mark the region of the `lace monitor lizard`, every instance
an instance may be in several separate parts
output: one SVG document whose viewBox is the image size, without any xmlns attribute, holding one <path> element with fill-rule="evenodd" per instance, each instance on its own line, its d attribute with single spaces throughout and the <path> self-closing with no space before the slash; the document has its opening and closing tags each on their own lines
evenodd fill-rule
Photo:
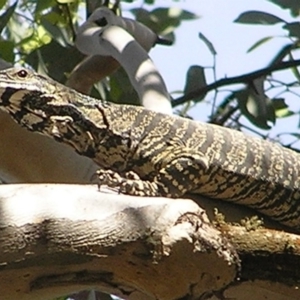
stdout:
<svg viewBox="0 0 300 300">
<path fill-rule="evenodd" d="M 98 171 L 99 183 L 119 188 L 121 192 L 133 195 L 180 197 L 189 192 L 234 202 L 248 206 L 296 230 L 300 230 L 300 155 L 277 144 L 255 137 L 251 137 L 237 131 L 222 127 L 203 123 L 175 116 L 166 115 L 135 106 L 113 104 L 83 95 L 56 82 L 49 78 L 23 68 L 12 68 L 0 72 L 0 108 L 10 114 L 15 121 L 30 130 L 46 135 L 71 146 L 80 154 L 91 158 L 102 168 Z"/>
</svg>

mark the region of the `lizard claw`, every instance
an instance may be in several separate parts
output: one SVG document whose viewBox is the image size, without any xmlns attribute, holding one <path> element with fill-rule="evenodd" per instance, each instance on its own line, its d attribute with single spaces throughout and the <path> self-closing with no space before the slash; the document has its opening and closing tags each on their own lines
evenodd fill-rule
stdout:
<svg viewBox="0 0 300 300">
<path fill-rule="evenodd" d="M 132 171 L 127 172 L 125 173 L 125 177 L 126 179 L 135 180 L 141 180 L 141 177 L 140 179 L 139 175 Z"/>
<path fill-rule="evenodd" d="M 114 188 L 120 186 L 124 180 L 119 174 L 111 170 L 105 170 L 101 169 L 97 171 L 96 172 L 95 176 L 97 176 L 97 183 L 99 191 L 102 185 L 106 185 L 112 188 Z"/>
<path fill-rule="evenodd" d="M 111 170 L 105 170 L 101 169 L 96 172 L 94 176 L 96 176 L 97 178 L 98 191 L 102 187 L 100 186 L 105 185 L 111 188 L 117 188 L 118 194 L 125 194 L 137 196 L 156 196 L 157 194 L 156 189 L 156 185 L 152 183 L 148 182 L 142 181 L 138 175 L 132 171 L 125 173 L 123 177 L 119 174 Z"/>
</svg>

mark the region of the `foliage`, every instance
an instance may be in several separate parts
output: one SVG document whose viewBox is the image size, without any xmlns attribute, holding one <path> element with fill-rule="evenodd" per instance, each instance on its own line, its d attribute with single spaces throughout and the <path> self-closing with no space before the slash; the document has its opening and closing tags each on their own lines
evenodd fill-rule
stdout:
<svg viewBox="0 0 300 300">
<path fill-rule="evenodd" d="M 74 46 L 74 40 L 78 26 L 95 7 L 101 5 L 107 1 L 59 0 L 47 0 L 43 1 L 27 0 L 13 2 L 0 0 L 1 58 L 13 64 L 20 64 L 29 66 L 61 82 L 65 82 L 68 75 L 83 58 Z M 268 0 L 283 9 L 288 9 L 294 18 L 293 22 L 288 22 L 280 17 L 267 12 L 257 11 L 246 11 L 236 18 L 235 22 L 241 24 L 250 24 L 254 26 L 281 26 L 286 32 L 287 45 L 283 49 L 279 49 L 276 57 L 270 57 L 270 62 L 264 72 L 259 73 L 259 77 L 251 76 L 244 76 L 240 82 L 244 84 L 243 88 L 231 91 L 222 101 L 212 103 L 213 111 L 209 122 L 230 125 L 238 128 L 242 127 L 241 117 L 247 118 L 255 127 L 266 130 L 271 128 L 278 118 L 285 118 L 299 114 L 290 110 L 285 100 L 289 92 L 298 95 L 296 90 L 299 85 L 300 75 L 297 67 L 300 63 L 296 58 L 300 43 L 300 23 L 297 18 L 300 13 L 298 0 Z M 196 19 L 198 16 L 191 12 L 179 9 L 153 6 L 153 9 L 147 9 L 143 6 L 139 6 L 134 0 L 123 0 L 132 5 L 131 13 L 139 21 L 147 25 L 159 34 L 175 40 L 175 31 L 184 21 Z M 235 77 L 231 82 L 230 78 L 220 79 L 215 78 L 216 82 L 209 83 L 206 77 L 206 66 L 192 65 L 186 72 L 186 83 L 180 92 L 182 95 L 173 101 L 174 108 L 180 104 L 188 103 L 181 107 L 181 114 L 185 115 L 186 108 L 207 98 L 210 92 L 215 92 L 215 97 L 224 85 L 228 91 L 228 86 L 233 83 L 238 83 Z M 101 96 L 107 100 L 125 103 L 137 103 L 136 97 L 124 72 L 120 70 L 110 77 L 110 85 L 105 81 L 97 85 L 101 92 Z M 294 80 L 284 81 L 276 79 L 276 70 L 270 68 L 278 66 L 279 70 L 282 62 L 294 62 L 294 65 L 288 67 L 288 72 L 293 76 Z M 212 55 L 215 63 L 218 51 L 205 35 L 200 31 L 199 36 L 200 42 L 204 43 Z M 267 36 L 260 39 L 251 46 L 248 51 L 254 51 L 279 36 Z M 156 4 L 155 0 L 144 0 L 145 4 L 151 5 Z M 95 89 L 93 95 L 100 96 Z M 216 62 L 211 68 L 215 71 Z"/>
<path fill-rule="evenodd" d="M 289 110 L 287 105 L 281 95 L 289 96 L 287 92 L 295 93 L 299 83 L 300 76 L 296 66 L 300 64 L 299 63 L 290 68 L 290 73 L 294 75 L 295 80 L 291 82 L 279 82 L 273 74 L 265 73 L 266 76 L 258 78 L 250 82 L 246 88 L 239 92 L 235 92 L 235 96 L 237 100 L 242 113 L 255 125 L 261 128 L 266 129 L 271 128 L 270 123 L 274 124 L 277 118 L 284 118 L 298 113 L 294 113 Z M 268 26 L 273 26 L 279 23 L 287 32 L 286 38 L 288 45 L 281 49 L 274 58 L 270 58 L 270 62 L 269 66 L 279 65 L 284 61 L 294 61 L 300 46 L 299 40 L 300 36 L 300 22 L 295 20 L 295 22 L 288 22 L 277 16 L 266 12 L 256 11 L 246 11 L 236 18 L 235 22 L 244 24 L 248 24 Z M 289 9 L 294 17 L 300 16 L 299 4 L 298 1 L 271 0 L 270 1 L 284 9 Z M 262 38 L 249 48 L 248 53 L 254 50 L 273 39 L 278 38 L 274 36 L 270 36 Z M 273 94 L 273 90 L 277 90 L 282 89 L 278 92 L 276 97 L 269 98 L 267 94 Z M 254 108 L 253 112 L 243 109 L 250 105 Z M 254 86 L 256 93 L 253 93 Z"/>
<path fill-rule="evenodd" d="M 219 87 L 225 87 L 228 89 L 229 84 L 244 83 L 244 87 L 239 90 L 233 90 L 229 94 L 215 109 L 211 117 L 210 122 L 224 125 L 230 121 L 230 125 L 240 129 L 244 126 L 240 118 L 247 118 L 252 124 L 260 129 L 266 130 L 271 128 L 275 123 L 278 118 L 286 118 L 292 116 L 299 116 L 299 111 L 295 112 L 291 111 L 285 99 L 292 94 L 298 98 L 300 95 L 296 92 L 299 87 L 300 75 L 297 66 L 300 66 L 300 60 L 296 57 L 299 56 L 300 38 L 300 23 L 297 18 L 300 15 L 299 4 L 298 0 L 273 0 L 272 2 L 284 9 L 289 9 L 291 13 L 295 18 L 293 22 L 288 22 L 281 18 L 268 12 L 256 11 L 246 11 L 236 18 L 235 23 L 259 26 L 271 26 L 280 25 L 288 33 L 283 37 L 287 40 L 287 45 L 280 49 L 275 57 L 269 59 L 270 63 L 266 68 L 252 73 L 246 74 L 232 78 L 223 78 L 205 86 L 206 78 L 202 76 L 191 77 L 191 69 L 187 70 L 186 87 L 192 86 L 193 90 L 185 88 L 183 96 L 174 100 L 174 107 L 189 100 L 196 102 L 202 101 L 209 91 L 215 91 L 216 95 L 220 91 Z M 274 39 L 283 38 L 278 36 L 267 36 L 260 39 L 249 48 L 248 52 L 254 51 L 266 43 Z M 281 66 L 287 62 L 292 62 L 288 68 L 284 68 L 285 72 L 289 72 L 287 78 L 295 78 L 284 81 L 277 79 L 275 71 L 282 70 Z M 199 33 L 199 37 L 205 44 L 213 57 L 218 55 L 212 44 L 202 33 Z M 216 69 L 215 63 L 211 68 Z M 282 135 L 278 134 L 277 139 Z M 204 67 L 198 66 L 199 69 Z M 195 66 L 190 67 L 195 69 Z"/>
<path fill-rule="evenodd" d="M 1 57 L 5 60 L 14 64 L 27 65 L 40 72 L 48 75 L 58 81 L 65 82 L 68 75 L 77 64 L 83 59 L 83 55 L 78 52 L 74 45 L 74 40 L 78 27 L 90 13 L 90 7 L 94 5 L 96 1 L 70 0 L 48 0 L 42 1 L 24 0 L 21 2 L 16 1 L 15 3 L 6 2 L 0 3 L 3 12 L 0 18 L 0 30 L 3 31 L 3 37 L 0 41 L 1 51 Z M 183 10 L 170 8 L 159 8 L 148 11 L 142 8 L 134 8 L 130 11 L 135 15 L 137 19 L 154 29 L 156 33 L 167 36 L 171 41 L 175 39 L 174 31 L 183 21 L 193 19 L 197 17 L 192 13 Z M 98 86 L 102 91 L 105 90 L 104 97 L 108 100 L 116 102 L 131 103 L 138 102 L 127 78 L 123 71 L 120 71 L 111 76 L 111 86 L 109 89 L 106 84 Z M 98 6 L 101 6 L 103 1 L 98 1 Z M 152 3 L 155 1 L 146 1 L 146 3 Z M 94 96 L 99 96 L 99 94 L 94 94 Z"/>
</svg>

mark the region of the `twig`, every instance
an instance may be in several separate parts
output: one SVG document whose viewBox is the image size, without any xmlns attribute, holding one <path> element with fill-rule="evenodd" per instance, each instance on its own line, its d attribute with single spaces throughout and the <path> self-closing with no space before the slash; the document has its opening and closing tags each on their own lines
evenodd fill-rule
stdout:
<svg viewBox="0 0 300 300">
<path fill-rule="evenodd" d="M 223 78 L 213 83 L 194 91 L 180 97 L 172 101 L 172 106 L 175 107 L 184 103 L 192 99 L 199 97 L 204 94 L 219 87 L 229 85 L 243 83 L 248 83 L 259 77 L 267 75 L 275 71 L 283 70 L 289 68 L 300 65 L 300 59 L 296 60 L 283 62 L 249 73 L 243 75 L 232 77 L 227 78 Z"/>
</svg>

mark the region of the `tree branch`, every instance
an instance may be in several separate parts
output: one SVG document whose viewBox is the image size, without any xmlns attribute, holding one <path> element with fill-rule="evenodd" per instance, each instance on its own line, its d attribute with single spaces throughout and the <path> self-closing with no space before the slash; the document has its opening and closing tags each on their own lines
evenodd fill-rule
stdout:
<svg viewBox="0 0 300 300">
<path fill-rule="evenodd" d="M 129 299 L 178 299 L 190 295 L 190 299 L 198 299 L 202 295 L 223 289 L 236 279 L 238 261 L 236 252 L 226 238 L 209 221 L 204 211 L 194 201 L 179 199 L 136 197 L 108 193 L 108 191 L 98 192 L 94 185 L 61 185 L 38 184 L 34 185 L 0 185 L 0 218 L 1 222 L 0 235 L 0 280 L 1 300 L 14 299 L 31 300 L 52 298 L 89 288 L 93 288 Z"/>
<path fill-rule="evenodd" d="M 93 13 L 83 25 L 79 28 L 75 44 L 78 50 L 83 53 L 89 55 L 94 55 L 111 56 L 119 62 L 126 72 L 132 85 L 138 94 L 141 104 L 149 109 L 169 114 L 172 114 L 171 100 L 164 81 L 148 54 L 144 49 L 149 49 L 157 40 L 157 35 L 153 33 L 150 29 L 134 21 L 115 16 L 108 8 L 99 8 Z M 143 41 L 149 31 L 149 40 L 152 42 L 145 44 Z M 127 31 L 127 27 L 132 29 Z M 133 36 L 128 32 L 133 32 Z"/>
<path fill-rule="evenodd" d="M 193 201 L 186 199 L 180 199 L 136 197 L 114 194 L 106 190 L 98 192 L 94 185 L 60 185 L 40 184 L 38 185 L 0 185 L 0 281 L 1 299 L 39 300 L 62 296 L 76 291 L 92 288 L 128 299 L 210 299 L 210 295 L 238 299 L 284 299 L 273 297 L 284 292 L 286 299 L 299 299 L 300 291 L 296 288 L 299 278 L 300 252 L 300 237 L 290 233 L 262 228 L 251 229 L 218 221 L 218 230 L 208 220 L 204 211 Z M 236 249 L 242 260 L 242 268 L 237 282 L 237 262 Z"/>
<path fill-rule="evenodd" d="M 175 107 L 195 98 L 200 97 L 208 92 L 223 86 L 242 83 L 249 83 L 254 80 L 262 76 L 265 76 L 275 71 L 279 71 L 300 65 L 300 58 L 299 60 L 287 61 L 276 64 L 256 71 L 242 75 L 233 77 L 223 78 L 213 83 L 201 88 L 180 97 L 172 101 L 172 106 Z"/>
<path fill-rule="evenodd" d="M 80 41 L 85 30 L 89 28 L 100 29 L 101 27 L 96 25 L 95 21 L 104 20 L 110 25 L 115 25 L 119 26 L 130 33 L 146 52 L 149 52 L 151 48 L 155 46 L 158 38 L 156 34 L 150 29 L 137 21 L 115 15 L 114 12 L 106 7 L 103 7 L 96 9 L 86 22 L 83 23 L 79 29 L 76 43 L 79 44 L 79 48 L 83 47 L 84 48 L 89 47 L 93 41 L 92 37 L 88 43 L 89 35 L 84 36 L 84 41 Z M 113 57 L 109 56 L 94 55 L 87 57 L 75 67 L 69 76 L 66 85 L 84 94 L 89 94 L 94 83 L 98 82 L 106 76 L 111 74 L 120 67 L 121 60 L 117 61 Z M 129 54 L 132 61 L 136 60 L 134 54 Z M 103 47 L 99 43 L 98 37 L 96 42 L 98 47 Z M 114 42 L 113 37 L 109 41 Z M 116 39 L 120 39 L 122 36 L 122 35 Z"/>
</svg>

